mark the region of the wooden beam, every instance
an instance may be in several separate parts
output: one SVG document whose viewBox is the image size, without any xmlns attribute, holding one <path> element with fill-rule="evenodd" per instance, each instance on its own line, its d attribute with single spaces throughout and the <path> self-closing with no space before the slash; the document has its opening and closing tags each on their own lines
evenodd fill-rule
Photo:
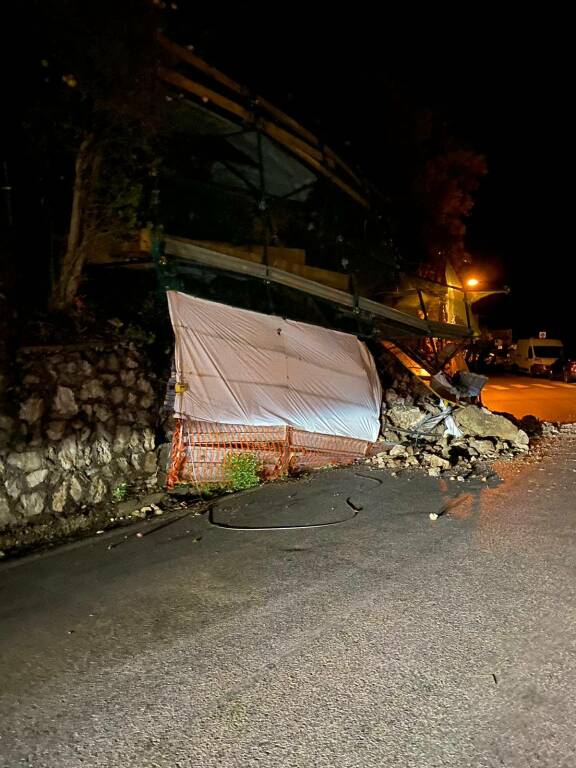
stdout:
<svg viewBox="0 0 576 768">
<path fill-rule="evenodd" d="M 194 94 L 203 100 L 210 101 L 225 110 L 248 122 L 252 122 L 253 118 L 252 113 L 244 108 L 236 102 L 223 96 L 212 90 L 172 70 L 167 70 L 163 68 L 159 68 L 159 75 L 165 81 L 181 89 Z"/>
<path fill-rule="evenodd" d="M 369 208 L 369 202 L 346 182 L 341 179 L 322 163 L 322 153 L 273 123 L 269 121 L 263 121 L 261 127 L 264 133 L 288 149 L 309 165 L 329 179 L 363 207 Z M 202 85 L 174 71 L 160 68 L 159 73 L 163 80 L 204 100 L 210 101 L 220 108 L 233 114 L 248 123 L 254 123 L 254 114 L 233 101 Z"/>
<path fill-rule="evenodd" d="M 212 78 L 234 92 L 245 97 L 249 97 L 249 93 L 248 89 L 242 86 L 226 75 L 210 65 L 191 51 L 173 42 L 164 36 L 161 32 L 157 32 L 157 39 L 161 46 L 176 58 L 178 58 Z"/>
<path fill-rule="evenodd" d="M 323 146 L 318 137 L 304 127 L 297 121 L 263 97 L 256 94 L 253 99 L 255 104 L 278 121 L 283 123 L 294 132 L 298 134 L 313 146 L 320 149 L 322 154 L 352 177 L 357 184 L 361 185 L 361 180 L 349 165 L 345 162 L 329 147 Z M 250 91 L 216 68 L 211 66 L 203 59 L 187 49 L 171 41 L 159 32 L 157 38 L 160 45 L 172 55 L 205 74 L 235 93 L 247 99 L 251 98 Z"/>
</svg>

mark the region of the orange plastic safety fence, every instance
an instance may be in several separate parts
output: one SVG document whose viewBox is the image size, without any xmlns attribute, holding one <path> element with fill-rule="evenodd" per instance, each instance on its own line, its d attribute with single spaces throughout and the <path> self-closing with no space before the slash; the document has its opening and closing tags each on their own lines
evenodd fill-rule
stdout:
<svg viewBox="0 0 576 768">
<path fill-rule="evenodd" d="M 258 427 L 196 421 L 184 418 L 177 418 L 173 438 L 170 464 L 167 483 L 169 488 L 179 484 L 211 485 L 227 483 L 226 460 L 230 455 L 249 453 L 256 456 L 262 466 L 261 479 L 271 479 L 303 470 L 334 464 L 349 464 L 371 452 L 373 444 L 366 441 L 308 432 L 286 426 L 270 427 Z"/>
</svg>

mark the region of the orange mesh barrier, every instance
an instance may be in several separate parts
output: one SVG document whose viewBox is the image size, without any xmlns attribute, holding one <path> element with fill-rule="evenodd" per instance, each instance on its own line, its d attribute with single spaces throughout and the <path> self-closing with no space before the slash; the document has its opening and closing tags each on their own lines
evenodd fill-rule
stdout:
<svg viewBox="0 0 576 768">
<path fill-rule="evenodd" d="M 332 464 L 348 464 L 369 454 L 374 445 L 364 440 L 313 433 L 285 426 L 273 427 L 257 427 L 196 421 L 184 418 L 176 418 L 167 484 L 169 489 L 177 484 L 220 484 L 226 482 L 225 461 L 230 454 L 253 453 L 262 464 L 262 479 L 272 479 L 306 469 L 317 468 Z"/>
</svg>

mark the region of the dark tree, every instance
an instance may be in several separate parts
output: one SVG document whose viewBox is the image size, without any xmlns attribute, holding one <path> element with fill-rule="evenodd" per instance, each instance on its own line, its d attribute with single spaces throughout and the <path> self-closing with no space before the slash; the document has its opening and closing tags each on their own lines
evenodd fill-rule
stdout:
<svg viewBox="0 0 576 768">
<path fill-rule="evenodd" d="M 155 146 L 162 97 L 156 72 L 157 56 L 155 41 L 156 15 L 152 4 L 146 0 L 43 0 L 35 5 L 43 36 L 37 45 L 39 81 L 27 119 L 28 132 L 42 162 L 42 156 L 64 155 L 71 167 L 71 189 L 66 244 L 57 262 L 51 292 L 51 308 L 65 311 L 77 295 L 87 255 L 120 238 L 125 238 L 138 227 L 146 178 L 154 170 Z"/>
</svg>

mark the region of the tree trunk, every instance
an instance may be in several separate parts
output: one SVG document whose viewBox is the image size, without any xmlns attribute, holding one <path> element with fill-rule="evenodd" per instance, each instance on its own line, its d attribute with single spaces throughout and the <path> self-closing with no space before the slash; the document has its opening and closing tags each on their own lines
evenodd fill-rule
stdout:
<svg viewBox="0 0 576 768">
<path fill-rule="evenodd" d="M 66 251 L 62 259 L 58 275 L 52 289 L 51 306 L 52 310 L 63 311 L 70 307 L 77 294 L 87 253 L 87 246 L 94 227 L 90 221 L 89 208 L 99 170 L 99 158 L 94 149 L 92 136 L 88 136 L 82 141 L 77 154 L 75 166 L 75 176 L 72 201 L 72 206 Z"/>
</svg>

